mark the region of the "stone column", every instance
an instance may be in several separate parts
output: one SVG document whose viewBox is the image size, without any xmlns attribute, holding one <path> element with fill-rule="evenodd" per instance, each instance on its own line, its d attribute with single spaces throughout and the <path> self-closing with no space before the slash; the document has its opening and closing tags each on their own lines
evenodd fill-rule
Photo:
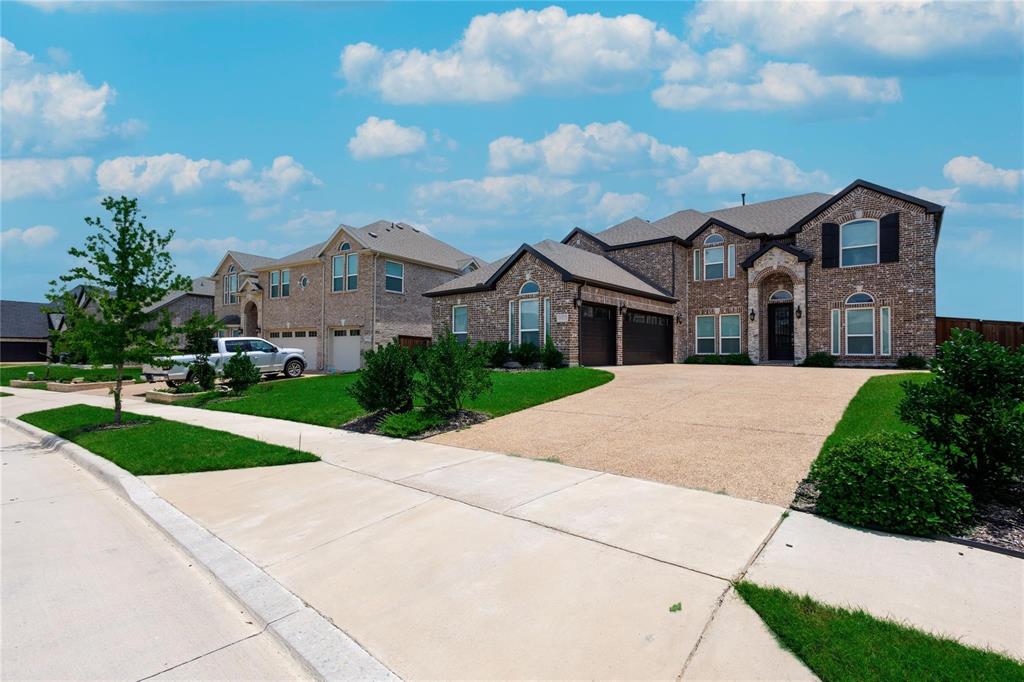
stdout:
<svg viewBox="0 0 1024 682">
<path fill-rule="evenodd" d="M 794 312 L 798 306 L 802 311 L 802 316 L 800 320 L 794 319 L 794 337 L 793 341 L 794 349 L 794 361 L 797 365 L 807 357 L 807 336 L 808 314 L 806 299 L 806 283 L 804 279 L 794 277 L 793 285 L 794 307 Z"/>
<path fill-rule="evenodd" d="M 747 309 L 745 312 L 745 321 L 747 328 L 747 351 L 752 360 L 757 364 L 761 358 L 760 351 L 760 334 L 759 334 L 761 323 L 760 317 L 762 312 L 759 308 L 759 287 L 753 283 L 754 270 L 748 270 L 748 300 Z M 755 311 L 756 316 L 754 321 L 750 321 L 749 317 L 749 313 L 751 309 Z"/>
</svg>

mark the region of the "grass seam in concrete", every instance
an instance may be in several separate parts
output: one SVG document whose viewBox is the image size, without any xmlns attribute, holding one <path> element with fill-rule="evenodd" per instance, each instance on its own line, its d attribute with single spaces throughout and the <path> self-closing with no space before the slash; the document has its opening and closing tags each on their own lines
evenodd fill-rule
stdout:
<svg viewBox="0 0 1024 682">
<path fill-rule="evenodd" d="M 279 583 L 261 568 L 158 495 L 141 480 L 113 463 L 75 444 L 20 420 L 0 416 L 0 422 L 39 440 L 50 451 L 63 453 L 72 461 L 109 486 L 113 492 L 134 507 L 210 576 L 226 593 L 255 619 L 264 631 L 270 632 L 303 669 L 319 680 L 398 680 L 398 676 L 351 637 Z"/>
</svg>

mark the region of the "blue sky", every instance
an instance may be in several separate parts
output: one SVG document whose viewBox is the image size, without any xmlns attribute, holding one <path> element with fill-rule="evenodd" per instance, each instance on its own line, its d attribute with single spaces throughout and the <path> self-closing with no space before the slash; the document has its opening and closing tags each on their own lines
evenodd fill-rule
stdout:
<svg viewBox="0 0 1024 682">
<path fill-rule="evenodd" d="M 71 265 L 65 251 L 86 234 L 83 216 L 99 214 L 98 198 L 109 193 L 139 196 L 152 226 L 175 229 L 174 257 L 185 274 L 208 274 L 227 248 L 278 256 L 324 239 L 339 222 L 361 225 L 376 219 L 405 220 L 485 259 L 497 259 L 524 242 L 563 237 L 574 224 L 596 231 L 634 214 L 653 220 L 684 207 L 708 210 L 738 203 L 740 191 L 755 201 L 811 191 L 834 191 L 859 177 L 948 205 L 938 252 L 938 314 L 1024 320 L 1024 57 L 1022 3 L 643 4 L 323 3 L 163 3 L 107 4 L 3 2 L 2 12 L 2 297 L 41 301 L 48 282 Z"/>
</svg>

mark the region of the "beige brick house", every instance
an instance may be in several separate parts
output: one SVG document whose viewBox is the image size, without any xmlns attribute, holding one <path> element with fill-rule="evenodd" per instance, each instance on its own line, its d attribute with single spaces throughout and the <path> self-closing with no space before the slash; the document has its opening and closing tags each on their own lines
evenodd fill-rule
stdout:
<svg viewBox="0 0 1024 682">
<path fill-rule="evenodd" d="M 224 335 L 261 336 L 281 346 L 303 348 L 311 370 L 348 371 L 360 367 L 362 352 L 397 339 L 409 345 L 430 341 L 431 329 L 431 308 L 423 293 L 482 265 L 479 260 L 407 224 L 378 221 L 363 227 L 339 226 L 328 239 L 279 259 L 231 251 L 226 253 L 212 276 L 216 282 L 215 313 L 225 326 Z"/>
<path fill-rule="evenodd" d="M 944 207 L 858 179 L 835 195 L 812 193 L 706 212 L 687 209 L 653 222 L 635 217 L 595 234 L 576 228 L 559 243 L 548 241 L 520 247 L 513 255 L 427 291 L 433 302 L 433 335 L 450 329 L 464 339 L 543 343 L 550 336 L 572 365 L 632 364 L 682 361 L 691 355 L 748 353 L 754 362 L 800 363 L 809 353 L 827 352 L 844 365 L 890 365 L 906 354 L 933 356 L 935 340 L 935 253 Z"/>
</svg>

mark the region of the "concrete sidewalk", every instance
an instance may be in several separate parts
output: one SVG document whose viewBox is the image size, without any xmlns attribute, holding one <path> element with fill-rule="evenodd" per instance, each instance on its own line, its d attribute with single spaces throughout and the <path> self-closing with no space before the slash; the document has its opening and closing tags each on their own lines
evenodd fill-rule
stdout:
<svg viewBox="0 0 1024 682">
<path fill-rule="evenodd" d="M 159 532 L 101 483 L 56 452 L 51 452 L 15 430 L 0 425 L 3 476 L 2 615 L 3 624 L 2 653 L 4 679 L 140 679 L 155 676 L 162 679 L 304 679 L 304 672 L 232 601 Z"/>
<path fill-rule="evenodd" d="M 828 603 L 859 606 L 876 613 L 1023 657 L 1017 642 L 1022 615 L 1020 560 L 948 544 L 872 533 L 830 524 L 839 533 L 808 530 L 804 515 L 791 514 L 776 531 L 782 508 L 556 464 L 434 444 L 400 441 L 265 418 L 135 402 L 126 409 L 231 432 L 316 453 L 323 462 L 267 468 L 146 478 L 159 494 L 235 548 L 323 614 L 401 677 L 629 678 L 764 679 L 813 677 L 774 641 L 754 613 L 733 595 L 727 581 L 741 576 L 811 594 Z M 18 391 L 19 398 L 3 398 L 4 415 L 77 402 L 110 405 L 106 398 Z M 899 589 L 926 576 L 927 589 Z M 682 611 L 667 611 L 677 601 Z"/>
</svg>

